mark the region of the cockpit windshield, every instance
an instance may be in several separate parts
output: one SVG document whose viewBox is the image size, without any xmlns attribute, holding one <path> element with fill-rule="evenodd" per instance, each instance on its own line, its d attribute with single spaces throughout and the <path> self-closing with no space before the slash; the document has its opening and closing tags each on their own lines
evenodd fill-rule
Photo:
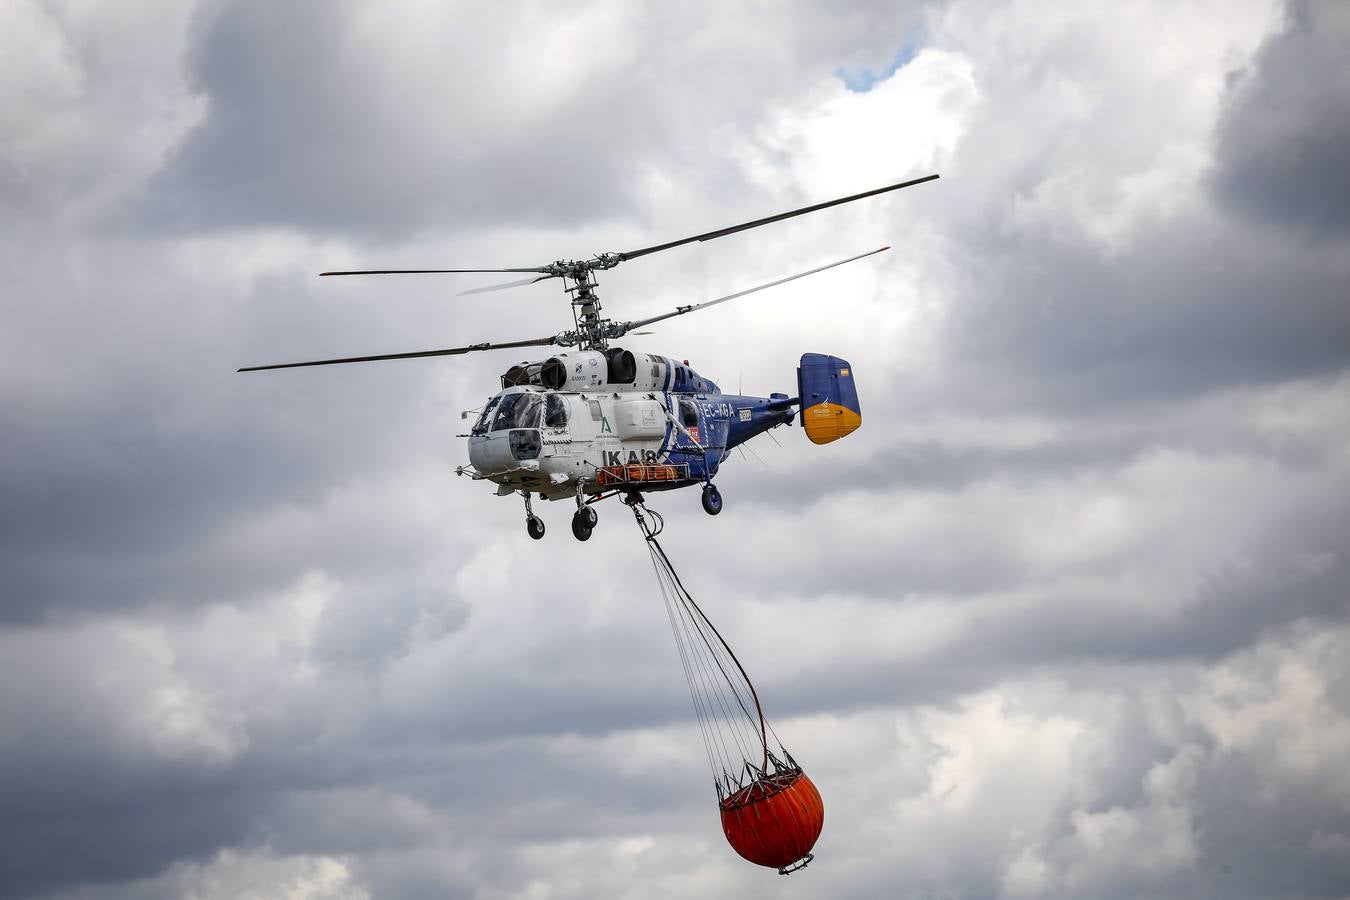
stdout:
<svg viewBox="0 0 1350 900">
<path fill-rule="evenodd" d="M 491 430 L 495 432 L 515 428 L 539 428 L 544 404 L 539 394 L 529 391 L 502 396 L 493 416 Z"/>
</svg>

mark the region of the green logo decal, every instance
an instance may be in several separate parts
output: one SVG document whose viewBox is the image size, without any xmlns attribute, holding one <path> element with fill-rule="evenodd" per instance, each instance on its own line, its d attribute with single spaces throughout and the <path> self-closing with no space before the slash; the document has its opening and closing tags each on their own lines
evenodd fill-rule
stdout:
<svg viewBox="0 0 1350 900">
<path fill-rule="evenodd" d="M 612 433 L 612 430 L 607 418 L 602 415 L 602 428 L 601 433 Z"/>
</svg>

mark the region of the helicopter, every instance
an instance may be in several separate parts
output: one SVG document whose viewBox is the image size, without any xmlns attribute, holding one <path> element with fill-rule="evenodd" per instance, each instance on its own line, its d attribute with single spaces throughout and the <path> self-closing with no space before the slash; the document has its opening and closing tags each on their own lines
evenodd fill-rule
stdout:
<svg viewBox="0 0 1350 900">
<path fill-rule="evenodd" d="M 477 413 L 467 437 L 470 465 L 455 468 L 457 475 L 495 483 L 498 496 L 522 495 L 528 535 L 537 540 L 545 536 L 545 523 L 534 511 L 532 500 L 575 500 L 571 526 L 574 538 L 586 542 L 599 522 L 594 504 L 617 495 L 630 505 L 641 500 L 641 492 L 701 486 L 701 505 L 708 515 L 720 514 L 724 501 L 713 480 L 731 451 L 757 436 L 799 418 L 809 440 L 819 445 L 838 440 L 861 426 L 861 410 L 851 365 L 839 356 L 803 353 L 798 367 L 796 396 L 775 392 L 764 398 L 726 393 L 680 358 L 634 352 L 611 343 L 639 329 L 887 251 L 882 247 L 708 301 L 642 319 L 621 322 L 603 316 L 594 274 L 634 259 L 690 243 L 701 242 L 938 179 L 934 174 L 684 238 L 626 252 L 607 252 L 582 260 L 560 260 L 536 267 L 480 269 L 380 269 L 321 272 L 321 276 L 493 273 L 524 273 L 533 277 L 462 291 L 469 294 L 517 287 L 560 278 L 573 310 L 574 328 L 545 337 L 434 350 L 249 366 L 238 372 L 460 355 L 480 351 L 552 346 L 569 348 L 545 359 L 519 362 L 500 376 L 500 387 Z"/>
</svg>

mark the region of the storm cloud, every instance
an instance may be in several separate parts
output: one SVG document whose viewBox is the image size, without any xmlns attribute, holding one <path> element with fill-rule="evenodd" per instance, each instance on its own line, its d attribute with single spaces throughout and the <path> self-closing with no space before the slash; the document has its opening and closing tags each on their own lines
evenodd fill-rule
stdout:
<svg viewBox="0 0 1350 900">
<path fill-rule="evenodd" d="M 0 662 L 0 885 L 19 898 L 904 896 L 1332 898 L 1350 894 L 1350 344 L 1345 9 L 1334 2 L 1142 4 L 1107 12 L 1058 4 L 869 3 L 850 6 L 577 5 L 140 3 L 97 6 L 20 0 L 0 15 Z M 316 279 L 318 270 L 372 266 L 521 266 L 647 245 L 934 171 L 941 181 L 627 264 L 599 278 L 607 312 L 630 318 L 708 299 L 888 243 L 890 252 L 634 336 L 633 349 L 684 357 L 727 389 L 791 391 L 800 352 L 835 352 L 856 368 L 866 425 L 824 449 L 783 428 L 718 475 L 727 509 L 710 519 L 686 491 L 657 496 L 667 552 L 754 676 L 776 730 L 823 791 L 828 816 L 815 864 L 788 880 L 742 863 L 722 841 L 696 727 L 647 559 L 624 508 L 602 505 L 594 539 L 571 541 L 564 508 L 542 503 L 549 536 L 530 542 L 519 503 L 453 476 L 465 457 L 461 411 L 479 407 L 515 354 L 239 375 L 242 365 L 518 339 L 571 326 L 554 284 L 458 298 L 491 278 Z"/>
</svg>

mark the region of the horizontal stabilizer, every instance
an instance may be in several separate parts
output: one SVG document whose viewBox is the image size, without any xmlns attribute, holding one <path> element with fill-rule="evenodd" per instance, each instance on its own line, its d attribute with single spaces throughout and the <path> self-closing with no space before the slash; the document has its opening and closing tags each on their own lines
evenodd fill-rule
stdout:
<svg viewBox="0 0 1350 900">
<path fill-rule="evenodd" d="M 861 425 L 862 417 L 851 365 L 845 360 L 824 354 L 807 353 L 802 355 L 798 376 L 799 395 L 801 399 L 801 420 L 810 440 L 817 444 L 830 443 L 853 432 Z"/>
</svg>

